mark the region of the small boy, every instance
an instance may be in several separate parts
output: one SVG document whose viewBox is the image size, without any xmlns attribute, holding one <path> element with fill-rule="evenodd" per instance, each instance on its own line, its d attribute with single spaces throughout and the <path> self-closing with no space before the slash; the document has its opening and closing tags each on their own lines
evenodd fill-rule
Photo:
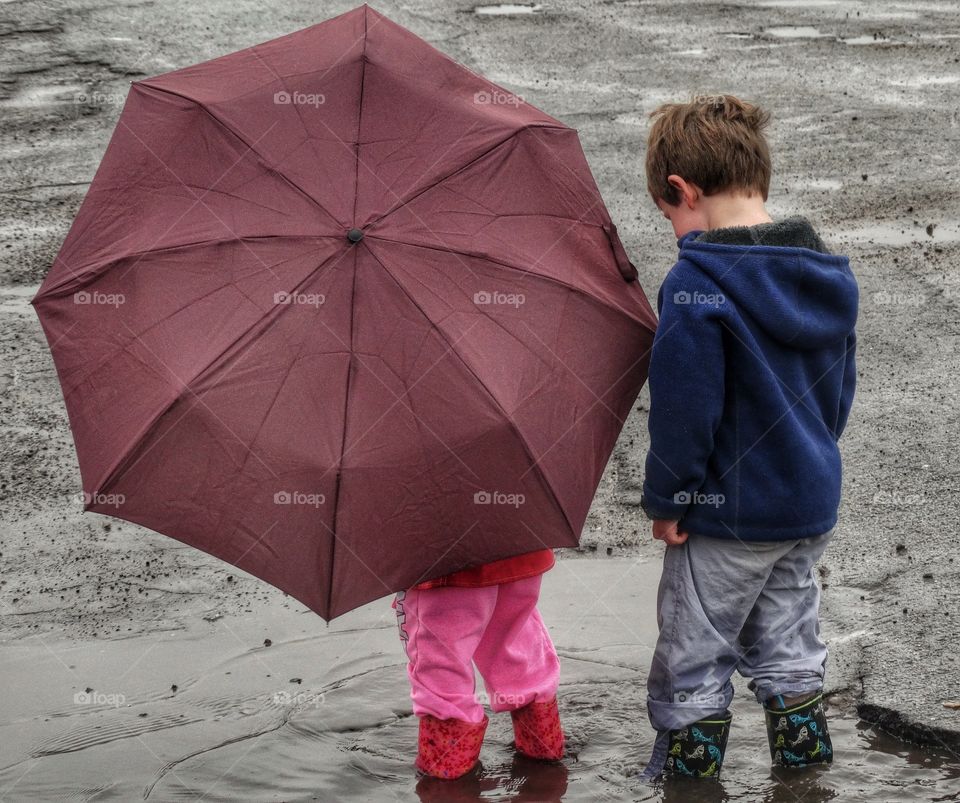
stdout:
<svg viewBox="0 0 960 803">
<path fill-rule="evenodd" d="M 765 209 L 771 173 L 769 150 L 763 132 L 769 116 L 754 105 L 725 94 L 662 106 L 654 112 L 646 160 L 648 190 L 678 237 L 679 258 L 661 286 L 658 301 L 660 320 L 650 360 L 650 444 L 641 506 L 653 523 L 653 536 L 667 543 L 658 599 L 659 638 L 648 680 L 648 714 L 658 737 L 645 775 L 716 776 L 722 765 L 731 718 L 732 674 L 743 674 L 765 711 L 771 758 L 776 765 L 797 766 L 831 761 L 832 749 L 821 696 L 827 651 L 818 622 L 819 589 L 813 571 L 835 528 L 841 488 L 841 461 L 837 443 L 846 423 L 856 383 L 854 358 L 858 289 L 846 257 L 831 254 L 807 220 L 796 216 L 774 222 Z"/>
</svg>

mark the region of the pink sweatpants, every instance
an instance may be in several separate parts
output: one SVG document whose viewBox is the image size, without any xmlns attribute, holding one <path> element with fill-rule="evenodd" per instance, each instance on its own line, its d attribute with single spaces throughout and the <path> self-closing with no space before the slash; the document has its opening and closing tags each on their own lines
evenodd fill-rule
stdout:
<svg viewBox="0 0 960 803">
<path fill-rule="evenodd" d="M 395 601 L 401 640 L 405 644 L 414 715 L 431 715 L 439 719 L 453 718 L 472 723 L 480 722 L 484 716 L 484 701 L 488 701 L 493 711 L 513 710 L 535 701 L 548 701 L 556 694 L 559 683 L 559 661 L 553 644 L 536 607 L 541 583 L 541 575 L 508 583 L 478 588 L 444 587 L 400 592 Z M 487 697 L 476 694 L 473 663 L 483 677 Z"/>
</svg>

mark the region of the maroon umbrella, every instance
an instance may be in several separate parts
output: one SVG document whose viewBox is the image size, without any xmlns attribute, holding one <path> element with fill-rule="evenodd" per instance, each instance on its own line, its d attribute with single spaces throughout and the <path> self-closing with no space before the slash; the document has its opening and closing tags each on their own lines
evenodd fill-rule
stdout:
<svg viewBox="0 0 960 803">
<path fill-rule="evenodd" d="M 595 186 L 575 131 L 456 63 L 366 5 L 319 25 L 210 61 L 133 83 L 107 151 L 72 227 L 34 302 L 54 357 L 74 436 L 88 509 L 138 523 L 206 551 L 282 589 L 327 619 L 428 577 L 548 546 L 575 546 L 605 463 L 646 374 L 646 356 L 656 322 Z"/>
</svg>

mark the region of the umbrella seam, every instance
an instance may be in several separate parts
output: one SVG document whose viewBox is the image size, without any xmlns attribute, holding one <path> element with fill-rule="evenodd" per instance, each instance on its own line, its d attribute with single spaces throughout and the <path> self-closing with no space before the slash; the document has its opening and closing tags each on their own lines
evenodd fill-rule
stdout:
<svg viewBox="0 0 960 803">
<path fill-rule="evenodd" d="M 549 363 L 538 354 L 527 347 L 523 340 L 504 326 L 500 321 L 488 314 L 478 306 L 474 305 L 474 310 L 486 320 L 493 324 L 501 330 L 510 338 L 534 354 L 539 363 L 545 367 L 549 367 Z M 411 278 L 429 292 L 433 293 L 433 289 L 417 276 L 411 274 Z M 460 310 L 452 310 L 438 320 L 437 323 L 441 323 L 451 317 Z"/>
<path fill-rule="evenodd" d="M 567 217 L 562 215 L 540 212 L 518 213 L 498 213 L 488 209 L 483 212 L 465 210 L 455 210 L 450 214 L 469 216 L 488 216 L 500 218 L 523 218 L 527 217 L 538 218 L 551 218 L 561 220 L 571 224 L 598 228 L 603 230 L 603 224 L 584 220 Z M 447 191 L 453 193 L 482 206 L 479 201 L 457 192 L 448 187 L 443 187 Z"/>
<path fill-rule="evenodd" d="M 450 172 L 438 178 L 434 182 L 423 187 L 407 198 L 369 222 L 369 226 L 381 221 L 395 212 L 400 210 L 425 193 L 441 184 L 466 169 L 498 148 L 508 143 L 524 131 L 537 128 L 560 130 L 568 130 L 566 127 L 531 123 L 516 129 L 490 147 L 478 154 L 469 161 L 457 167 Z"/>
<path fill-rule="evenodd" d="M 350 357 L 348 363 L 347 381 L 344 396 L 344 419 L 334 501 L 329 558 L 326 612 L 329 614 L 333 607 L 334 565 L 338 535 L 338 520 L 345 459 L 350 397 L 354 368 L 355 310 L 355 302 L 358 266 L 358 249 L 353 247 L 354 261 L 350 305 Z M 360 90 L 359 94 L 355 151 L 355 184 L 353 218 L 351 223 L 355 225 L 359 193 L 360 138 L 362 119 L 366 66 L 367 30 L 367 7 L 364 7 L 364 43 L 361 58 Z"/>
<path fill-rule="evenodd" d="M 234 95 L 226 96 L 219 99 L 226 103 L 234 102 L 245 98 L 280 80 L 280 76 L 274 72 L 275 78 L 256 85 L 248 90 Z M 153 80 L 167 76 L 167 73 L 133 82 L 163 91 L 165 88 L 152 83 Z M 303 71 L 284 73 L 283 78 L 297 78 L 308 75 L 315 75 L 320 69 L 312 69 Z M 340 64 L 335 64 L 324 71 L 325 75 L 335 69 L 351 66 L 351 62 L 344 62 Z M 252 50 L 265 44 L 270 44 L 270 40 L 251 46 L 248 50 Z M 263 59 L 257 54 L 259 58 Z"/>
<path fill-rule="evenodd" d="M 259 44 L 250 48 L 250 52 L 272 73 L 288 95 L 292 95 L 289 90 L 286 81 L 266 59 L 258 53 Z M 300 144 L 308 142 L 315 156 L 318 156 L 315 144 L 315 137 L 313 137 L 305 122 L 298 103 L 291 104 L 294 110 L 306 137 Z M 313 202 L 332 218 L 333 216 L 316 198 Z M 366 21 L 365 21 L 364 44 L 364 52 L 366 47 Z M 362 87 L 361 89 L 361 111 L 362 109 Z"/>
<path fill-rule="evenodd" d="M 179 380 L 184 386 L 177 390 L 176 396 L 157 413 L 152 420 L 137 436 L 133 447 L 110 467 L 102 476 L 99 482 L 94 483 L 93 494 L 102 493 L 112 483 L 116 482 L 146 454 L 142 455 L 135 461 L 131 461 L 134 455 L 164 416 L 182 399 L 184 390 L 190 390 L 194 396 L 198 396 L 191 385 L 201 379 L 231 350 L 269 317 L 269 315 L 258 318 L 233 340 L 188 381 Z M 336 256 L 335 252 L 296 285 L 292 291 L 296 291 L 317 274 L 317 270 Z M 274 319 L 283 313 L 290 305 L 279 304 L 270 312 L 275 312 Z"/>
<path fill-rule="evenodd" d="M 203 300 L 231 286 L 253 303 L 249 296 L 237 287 L 235 282 L 227 282 L 196 298 L 172 311 L 165 317 L 151 324 L 135 335 L 139 338 L 156 327 L 165 322 L 193 304 Z M 68 388 L 64 386 L 63 393 L 65 398 L 70 395 L 84 382 L 114 357 L 123 351 L 126 346 L 112 351 L 81 379 Z M 312 252 L 304 252 L 271 264 L 263 266 L 237 278 L 241 280 L 248 279 L 267 271 L 273 273 L 273 268 L 306 256 Z"/>
<path fill-rule="evenodd" d="M 570 520 L 566 510 L 560 502 L 555 490 L 547 478 L 538 462 L 533 456 L 531 448 L 522 434 L 493 393 L 453 346 L 443 330 L 435 326 L 427 314 L 385 264 L 370 249 L 370 252 L 388 275 L 406 297 L 448 345 L 449 350 L 470 374 L 496 406 L 506 420 L 536 469 L 536 473 L 544 484 L 575 539 L 578 535 Z"/>
<path fill-rule="evenodd" d="M 68 285 L 79 280 L 83 282 L 74 286 L 71 291 L 88 285 L 88 279 L 96 279 L 103 275 L 100 269 L 109 268 L 124 260 L 136 257 L 141 258 L 149 254 L 155 254 L 182 249 L 191 249 L 198 246 L 215 245 L 251 240 L 282 239 L 342 239 L 335 235 L 250 235 L 197 241 L 132 252 L 102 261 L 89 263 L 74 270 L 72 275 L 36 295 L 33 301 L 38 301 L 48 298 L 61 296 L 60 291 Z M 87 270 L 92 267 L 97 269 L 78 276 L 79 271 Z"/>
<path fill-rule="evenodd" d="M 651 326 L 636 318 L 623 309 L 613 306 L 575 286 L 529 268 L 525 268 L 498 260 L 491 257 L 450 248 L 443 248 L 390 238 L 375 234 L 369 234 L 370 238 L 399 244 L 414 248 L 422 248 L 447 253 L 455 253 L 466 257 L 480 260 L 502 268 L 506 268 L 559 285 L 588 299 L 598 305 L 610 310 L 615 311 L 632 322 L 654 332 L 656 327 Z"/>
<path fill-rule="evenodd" d="M 248 445 L 241 464 L 232 478 L 230 491 L 231 495 L 242 477 L 246 467 L 253 452 L 253 448 L 279 399 L 285 385 L 301 357 L 308 338 L 304 337 L 295 358 L 291 361 L 262 419 Z M 248 549 L 232 564 L 239 567 L 241 559 L 252 549 L 259 544 L 266 533 L 255 539 Z M 225 505 L 220 512 L 215 529 L 219 531 L 227 512 Z M 264 545 L 276 559 L 276 554 L 269 544 L 264 542 Z M 236 529 L 242 529 L 242 522 L 238 522 Z"/>
<path fill-rule="evenodd" d="M 281 210 L 231 192 L 188 182 L 180 179 L 179 184 L 189 190 L 197 189 L 203 192 L 203 198 L 210 194 L 223 195 L 249 205 L 273 212 L 283 216 L 288 216 L 288 213 Z M 258 177 L 254 176 L 239 184 L 232 185 L 237 189 L 241 189 L 250 185 Z M 161 194 L 156 187 L 145 187 L 141 186 L 145 193 Z M 190 194 L 196 198 L 195 194 Z"/>
<path fill-rule="evenodd" d="M 308 199 L 338 225 L 343 225 L 340 221 L 314 197 L 284 173 L 269 164 L 265 155 L 254 147 L 231 125 L 222 118 L 212 112 L 203 102 L 171 89 L 141 82 L 137 82 L 132 86 L 140 86 L 177 97 L 193 103 L 226 131 L 233 136 L 248 148 L 266 169 L 278 176 Z"/>
</svg>

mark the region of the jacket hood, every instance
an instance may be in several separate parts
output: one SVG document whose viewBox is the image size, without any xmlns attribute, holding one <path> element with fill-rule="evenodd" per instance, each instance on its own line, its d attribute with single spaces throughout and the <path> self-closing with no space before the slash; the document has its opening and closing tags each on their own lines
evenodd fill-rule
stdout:
<svg viewBox="0 0 960 803">
<path fill-rule="evenodd" d="M 810 224 L 804 218 L 790 218 L 782 222 L 701 232 L 691 231 L 678 240 L 681 260 L 687 260 L 711 279 L 742 313 L 753 319 L 760 328 L 775 340 L 798 349 L 819 349 L 845 339 L 854 330 L 858 308 L 858 287 L 847 257 L 829 254 Z"/>
</svg>

